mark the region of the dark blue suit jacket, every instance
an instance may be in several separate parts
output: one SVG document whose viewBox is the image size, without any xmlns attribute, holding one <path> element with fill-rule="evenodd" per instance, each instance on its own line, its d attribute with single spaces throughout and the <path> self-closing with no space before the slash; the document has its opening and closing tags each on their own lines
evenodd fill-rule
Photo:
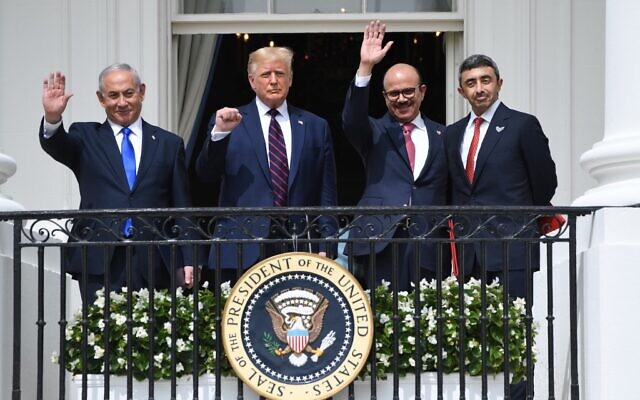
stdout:
<svg viewBox="0 0 640 400">
<path fill-rule="evenodd" d="M 429 138 L 429 149 L 425 165 L 418 178 L 414 181 L 406 149 L 401 125 L 387 113 L 381 118 L 368 117 L 369 103 L 369 87 L 356 87 L 353 81 L 347 93 L 342 116 L 343 129 L 348 139 L 360 155 L 364 164 L 366 176 L 366 185 L 359 206 L 407 206 L 411 198 L 411 205 L 446 205 L 447 181 L 447 167 L 444 149 L 444 126 L 423 116 Z M 350 238 L 363 238 L 380 235 L 390 239 L 395 233 L 397 224 L 403 216 L 387 216 L 357 217 L 355 221 L 357 228 L 351 230 Z M 422 267 L 434 270 L 436 264 L 434 246 L 425 244 L 422 250 Z M 415 228 L 418 234 L 428 231 L 436 220 L 429 218 L 421 220 Z M 365 255 L 369 253 L 369 244 L 364 242 L 354 242 L 354 255 Z M 376 243 L 375 252 L 380 252 L 388 245 L 387 240 Z"/>
<path fill-rule="evenodd" d="M 43 136 L 43 123 L 40 124 L 40 144 L 49 155 L 72 170 L 78 182 L 81 198 L 80 209 L 154 208 L 191 207 L 186 170 L 183 140 L 174 134 L 142 121 L 143 131 L 141 157 L 134 187 L 130 190 L 127 181 L 120 152 L 110 125 L 106 120 L 104 123 L 91 122 L 73 123 L 67 134 L 63 125 L 48 139 Z M 82 237 L 92 241 L 117 241 L 121 232 L 122 219 L 81 219 L 73 225 L 71 241 Z M 104 272 L 103 248 L 94 246 L 88 246 L 88 273 L 101 276 Z M 67 272 L 81 273 L 80 247 L 72 247 L 67 252 Z M 134 239 L 147 240 L 158 239 L 157 235 L 140 221 L 134 221 L 134 226 L 140 228 Z M 188 245 L 178 251 L 177 268 L 193 264 L 192 253 Z M 160 251 L 153 259 L 168 270 L 170 263 L 169 246 L 158 246 Z M 147 254 L 144 250 L 142 257 L 136 257 L 136 268 L 142 268 L 143 274 L 147 269 Z M 153 221 L 155 225 L 162 221 Z M 165 228 L 156 226 L 161 231 Z"/>
<path fill-rule="evenodd" d="M 211 119 L 207 132 L 207 138 L 196 163 L 196 171 L 201 180 L 208 182 L 221 178 L 221 189 L 218 206 L 223 207 L 273 207 L 273 197 L 266 146 L 255 100 L 239 109 L 244 119 L 226 138 L 215 142 L 210 139 L 210 134 L 215 122 L 215 114 Z M 288 205 L 292 207 L 319 206 L 336 206 L 337 200 L 335 161 L 331 135 L 327 121 L 313 114 L 288 104 L 292 136 L 288 196 Z M 269 237 L 270 219 L 250 217 L 220 220 L 215 228 L 214 236 L 230 239 L 242 239 L 252 237 Z M 222 268 L 237 268 L 237 245 L 229 243 L 221 246 L 212 245 L 208 265 L 213 268 L 217 265 L 217 256 L 219 250 Z M 259 256 L 259 245 L 243 245 L 242 267 L 246 268 L 257 261 Z M 334 233 L 338 227 L 334 220 L 320 219 L 321 232 L 310 232 L 326 236 Z M 304 231 L 305 226 L 304 217 L 299 221 L 289 218 L 290 230 Z"/>
<path fill-rule="evenodd" d="M 548 141 L 538 121 L 534 116 L 511 109 L 500 103 L 493 117 L 478 152 L 473 184 L 468 183 L 460 151 L 465 129 L 469 121 L 470 115 L 447 127 L 447 131 L 445 139 L 451 184 L 451 201 L 453 205 L 504 206 L 548 206 L 557 186 L 555 164 L 551 157 Z M 529 227 L 518 234 L 518 237 L 539 237 L 534 219 L 527 218 L 497 217 L 476 233 L 473 237 L 486 238 L 501 235 L 514 235 L 525 225 Z M 526 246 L 522 242 L 509 246 L 509 265 L 511 269 L 524 269 L 526 265 Z M 503 263 L 502 244 L 487 245 L 487 271 L 501 271 Z M 464 247 L 465 273 L 469 273 L 474 262 L 480 263 L 481 243 Z M 464 235 L 477 227 L 479 221 L 467 218 L 456 218 L 458 235 Z M 539 269 L 539 247 L 535 244 L 531 249 L 532 255 L 530 262 L 532 269 Z M 460 262 L 462 254 L 457 254 Z"/>
</svg>

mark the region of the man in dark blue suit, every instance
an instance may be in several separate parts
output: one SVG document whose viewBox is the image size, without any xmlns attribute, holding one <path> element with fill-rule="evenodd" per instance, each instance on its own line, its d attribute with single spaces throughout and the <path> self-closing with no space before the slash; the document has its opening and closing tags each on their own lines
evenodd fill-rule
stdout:
<svg viewBox="0 0 640 400">
<path fill-rule="evenodd" d="M 369 118 L 369 85 L 373 67 L 382 60 L 392 45 L 391 41 L 382 47 L 386 27 L 378 21 L 372 21 L 365 29 L 360 54 L 360 64 L 346 96 L 342 117 L 344 132 L 363 160 L 366 176 L 366 186 L 358 206 L 444 205 L 446 201 L 447 168 L 443 141 L 444 127 L 421 114 L 420 108 L 427 89 L 416 69 L 408 64 L 396 64 L 386 72 L 383 82 L 385 99 L 388 111 L 382 118 Z M 438 259 L 447 263 L 448 253 L 438 251 L 435 244 L 425 241 L 419 246 L 404 243 L 398 246 L 398 263 L 393 256 L 393 245 L 389 245 L 389 241 L 379 241 L 375 246 L 376 281 L 392 281 L 392 266 L 398 265 L 398 288 L 405 291 L 416 278 L 432 279 L 436 277 Z M 356 216 L 355 228 L 350 231 L 350 239 L 376 236 L 401 239 L 429 232 L 436 220 L 430 217 L 409 218 L 398 216 Z M 368 242 L 354 242 L 352 254 L 366 270 L 371 264 L 372 258 Z M 420 277 L 415 276 L 416 249 L 419 253 L 420 265 Z M 450 272 L 445 268 L 445 276 Z"/>
<path fill-rule="evenodd" d="M 221 179 L 219 207 L 333 206 L 337 204 L 335 163 L 331 135 L 327 121 L 311 113 L 295 107 L 287 102 L 287 96 L 292 83 L 292 50 L 282 47 L 264 47 L 250 54 L 248 64 L 248 81 L 257 96 L 253 101 L 239 108 L 222 108 L 212 116 L 208 129 L 209 134 L 196 163 L 196 171 L 201 180 L 209 182 Z M 290 239 L 292 233 L 302 234 L 304 238 L 329 235 L 335 232 L 337 223 L 321 217 L 318 229 L 305 230 L 308 222 L 304 217 L 290 217 L 285 220 L 278 218 L 254 217 L 246 218 L 239 216 L 233 219 L 222 219 L 216 224 L 214 236 L 232 240 L 254 237 Z M 262 256 L 269 256 L 287 250 L 310 250 L 307 246 L 298 249 L 276 245 L 261 249 L 257 244 L 242 245 L 242 260 L 238 259 L 238 248 L 233 242 L 220 245 L 212 245 L 209 260 L 209 268 L 221 267 L 224 280 L 234 280 L 237 268 L 245 269 L 255 263 Z M 328 250 L 324 245 L 311 249 L 326 255 Z"/>
<path fill-rule="evenodd" d="M 471 105 L 472 111 L 468 116 L 448 127 L 445 140 L 451 183 L 451 200 L 453 205 L 507 206 L 548 206 L 554 194 L 557 184 L 555 164 L 551 157 L 548 141 L 536 117 L 507 108 L 498 98 L 502 83 L 497 65 L 492 59 L 484 55 L 472 55 L 463 61 L 459 69 L 459 92 Z M 539 270 L 539 247 L 537 242 L 526 244 L 526 238 L 536 238 L 540 236 L 535 218 L 527 216 L 456 217 L 456 231 L 459 237 L 469 234 L 474 238 L 483 240 L 458 247 L 458 259 L 465 277 L 482 278 L 484 265 L 487 281 L 497 279 L 507 284 L 509 296 L 526 298 L 527 281 L 532 289 L 532 271 Z M 511 386 L 512 399 L 524 399 L 526 395 L 525 382 Z M 507 243 L 506 249 L 502 243 L 491 242 L 491 238 L 509 236 L 525 240 Z M 504 266 L 507 270 L 508 280 L 504 275 Z"/>
<path fill-rule="evenodd" d="M 62 115 L 72 94 L 65 93 L 66 77 L 60 72 L 52 73 L 44 80 L 43 91 L 44 117 L 40 125 L 39 137 L 42 148 L 56 160 L 70 168 L 78 181 L 81 198 L 80 209 L 152 208 L 187 207 L 191 205 L 187 183 L 183 141 L 176 135 L 146 122 L 140 116 L 146 88 L 136 71 L 127 64 L 113 64 L 102 71 L 99 77 L 99 90 L 95 93 L 107 116 L 105 123 L 85 122 L 72 124 L 67 133 L 62 123 Z M 150 285 L 149 264 L 153 262 L 153 281 L 155 287 L 166 288 L 170 286 L 171 266 L 176 268 L 177 283 L 191 286 L 193 281 L 192 253 L 189 246 L 178 248 L 176 256 L 177 262 L 172 264 L 169 246 L 154 246 L 150 258 L 146 246 L 132 246 L 131 260 L 132 278 L 130 289 L 136 290 Z M 166 230 L 161 221 L 152 221 L 85 218 L 75 221 L 69 241 L 86 240 L 96 242 L 120 241 L 128 237 L 132 240 L 158 240 L 157 232 Z M 82 292 L 83 298 L 92 301 L 97 290 L 105 285 L 105 264 L 109 266 L 109 288 L 115 291 L 127 285 L 127 256 L 125 246 L 107 247 L 88 245 L 86 254 L 87 292 Z M 66 271 L 79 280 L 83 271 L 83 258 L 81 247 L 69 247 L 66 252 Z M 126 161 L 121 152 L 128 152 Z"/>
<path fill-rule="evenodd" d="M 459 92 L 471 105 L 472 111 L 468 116 L 447 127 L 446 145 L 451 183 L 452 205 L 509 206 L 548 206 L 557 186 L 555 164 L 551 157 L 548 141 L 536 117 L 509 108 L 498 99 L 502 83 L 497 65 L 492 59 L 484 55 L 472 55 L 461 64 L 459 72 Z M 539 270 L 539 250 L 537 245 L 530 245 L 528 249 L 524 242 L 510 244 L 508 248 L 509 294 L 515 297 L 525 297 L 525 270 L 528 263 L 532 270 Z M 475 233 L 474 237 L 481 239 L 514 234 L 521 238 L 540 236 L 534 219 L 495 216 L 492 220 Z M 464 259 L 463 271 L 465 275 L 480 277 L 481 255 L 481 242 L 459 247 L 458 260 Z M 503 250 L 501 244 L 486 242 L 486 268 L 490 281 L 494 278 L 503 279 Z M 479 221 L 461 217 L 455 222 L 462 235 L 475 229 Z M 532 257 L 527 259 L 528 250 Z"/>
</svg>

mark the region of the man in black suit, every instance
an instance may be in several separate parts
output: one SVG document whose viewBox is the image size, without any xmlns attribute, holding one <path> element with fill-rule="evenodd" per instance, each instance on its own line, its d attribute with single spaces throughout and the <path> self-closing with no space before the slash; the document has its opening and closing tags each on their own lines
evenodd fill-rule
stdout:
<svg viewBox="0 0 640 400">
<path fill-rule="evenodd" d="M 386 27 L 378 21 L 372 21 L 365 29 L 360 54 L 360 62 L 356 75 L 348 90 L 342 116 L 343 129 L 348 139 L 360 155 L 365 166 L 366 184 L 359 206 L 445 205 L 446 201 L 447 167 L 443 141 L 444 127 L 421 114 L 420 107 L 427 90 L 417 70 L 408 64 L 395 64 L 385 73 L 383 83 L 384 89 L 383 93 L 388 111 L 382 118 L 369 117 L 369 84 L 374 66 L 382 60 L 394 42 L 389 42 L 382 47 Z M 398 265 L 398 288 L 405 291 L 415 279 L 415 249 L 420 253 L 420 278 L 432 279 L 436 277 L 438 254 L 435 244 L 424 241 L 418 248 L 412 244 L 401 243 L 398 248 L 398 263 L 394 260 L 392 247 L 387 240 L 375 244 L 376 282 L 392 280 L 392 265 Z M 350 231 L 350 239 L 382 235 L 386 238 L 404 239 L 430 231 L 435 221 L 430 217 L 407 218 L 398 216 L 384 216 L 356 217 L 355 228 Z M 371 261 L 369 242 L 354 242 L 352 255 L 367 269 Z M 440 257 L 446 264 L 448 252 Z M 444 268 L 444 276 L 450 272 Z"/>
<path fill-rule="evenodd" d="M 264 47 L 250 53 L 248 63 L 248 80 L 256 96 L 251 102 L 238 108 L 226 107 L 216 111 L 209 124 L 206 141 L 196 163 L 196 172 L 201 180 L 207 182 L 221 181 L 219 203 L 220 207 L 336 206 L 337 200 L 335 162 L 331 135 L 327 121 L 319 116 L 293 106 L 286 100 L 293 81 L 292 61 L 294 52 L 284 47 Z M 238 216 L 232 219 L 219 220 L 212 235 L 231 240 L 253 238 L 291 239 L 291 233 L 301 234 L 301 240 L 311 237 L 328 236 L 337 230 L 337 222 L 322 217 L 317 221 L 309 221 L 316 227 L 309 230 L 305 228 L 309 222 L 303 217 L 290 215 L 288 219 Z M 238 258 L 237 244 L 226 243 L 211 246 L 209 268 L 222 268 L 223 280 L 234 280 L 237 268 L 248 268 L 261 257 L 279 253 L 286 249 L 295 250 L 278 244 L 261 249 L 258 244 L 242 244 L 242 260 Z M 331 255 L 334 246 L 321 245 L 311 249 L 323 255 Z M 309 251 L 309 246 L 300 247 L 299 251 Z"/>
<path fill-rule="evenodd" d="M 42 97 L 44 114 L 39 133 L 41 146 L 49 155 L 72 170 L 78 182 L 81 196 L 80 209 L 150 208 L 187 207 L 191 205 L 187 183 L 183 141 L 176 135 L 146 122 L 140 116 L 146 88 L 136 71 L 128 64 L 113 64 L 102 71 L 99 77 L 99 87 L 96 94 L 108 117 L 104 123 L 93 122 L 73 123 L 67 133 L 62 122 L 62 115 L 72 94 L 65 92 L 66 77 L 60 72 L 52 73 L 44 80 Z M 153 262 L 153 280 L 157 288 L 169 287 L 172 264 L 176 269 L 177 281 L 189 287 L 193 281 L 192 253 L 188 245 L 177 249 L 177 263 L 172 263 L 169 246 L 153 246 L 153 255 L 149 257 L 145 246 L 132 246 L 132 265 L 133 276 L 130 289 L 135 290 L 148 286 L 150 278 L 148 274 L 149 262 Z M 130 240 L 158 240 L 158 233 L 166 230 L 160 221 L 120 220 L 115 218 L 97 219 L 84 218 L 75 222 L 69 241 L 84 239 L 92 242 Z M 108 282 L 112 291 L 127 285 L 126 266 L 128 257 L 123 246 L 110 247 L 106 253 L 102 246 L 88 245 L 86 259 L 87 283 L 86 294 L 80 289 L 84 299 L 92 301 L 97 290 L 105 285 L 104 264 L 110 265 Z M 82 251 L 80 247 L 69 247 L 66 252 L 65 271 L 80 280 L 83 269 Z"/>
<path fill-rule="evenodd" d="M 459 92 L 471 105 L 472 111 L 469 115 L 448 127 L 445 140 L 451 183 L 452 205 L 511 206 L 548 206 L 554 194 L 557 184 L 555 164 L 551 157 L 548 141 L 536 117 L 509 108 L 497 98 L 503 82 L 495 62 L 486 55 L 472 55 L 463 61 L 459 69 Z M 539 244 L 526 244 L 527 237 L 534 239 L 541 236 L 535 219 L 528 216 L 488 216 L 484 218 L 460 218 L 456 220 L 456 228 L 459 237 L 475 231 L 472 237 L 480 240 L 458 247 L 458 261 L 464 260 L 462 271 L 466 277 L 473 276 L 481 279 L 483 263 L 489 282 L 496 278 L 507 284 L 509 296 L 526 298 L 527 281 L 532 289 L 532 274 L 527 272 L 539 270 Z M 522 383 L 511 386 L 512 399 L 525 399 L 526 385 Z M 490 238 L 512 236 L 525 240 L 507 243 L 506 253 L 502 243 L 491 242 Z M 503 273 L 505 255 L 508 269 L 508 280 Z"/>
</svg>

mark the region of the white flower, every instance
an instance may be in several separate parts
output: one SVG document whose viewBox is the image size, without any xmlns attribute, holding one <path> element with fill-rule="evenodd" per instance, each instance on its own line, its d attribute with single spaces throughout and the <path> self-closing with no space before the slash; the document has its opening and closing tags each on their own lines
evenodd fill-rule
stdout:
<svg viewBox="0 0 640 400">
<path fill-rule="evenodd" d="M 171 323 L 169 322 L 165 322 L 163 326 L 163 329 L 167 332 L 171 332 Z"/>
<path fill-rule="evenodd" d="M 51 354 L 51 362 L 57 364 L 59 361 L 59 353 L 55 351 Z"/>
<path fill-rule="evenodd" d="M 124 324 L 125 323 L 127 319 L 125 315 L 117 313 L 113 314 L 112 313 L 112 318 L 115 320 L 116 324 L 116 325 L 120 326 Z"/>
<path fill-rule="evenodd" d="M 100 308 L 104 308 L 105 300 L 106 299 L 102 296 L 98 296 L 95 300 L 93 304 L 99 307 Z"/>
<path fill-rule="evenodd" d="M 176 366 L 176 372 L 179 372 L 177 373 L 184 371 L 184 367 L 182 363 L 177 363 Z"/>
<path fill-rule="evenodd" d="M 88 335 L 87 340 L 88 345 L 94 345 L 95 343 L 95 334 L 92 332 Z"/>
<path fill-rule="evenodd" d="M 148 334 L 145 328 L 143 327 L 134 327 L 133 330 L 134 336 L 140 338 L 144 338 L 148 337 Z"/>
<path fill-rule="evenodd" d="M 103 319 L 100 319 L 97 324 L 98 328 L 101 330 L 103 330 L 105 327 L 105 323 Z"/>
<path fill-rule="evenodd" d="M 176 342 L 176 350 L 179 352 L 184 352 L 186 349 L 187 351 L 187 346 L 185 342 L 182 338 L 178 338 Z"/>
<path fill-rule="evenodd" d="M 410 336 L 407 338 L 407 342 L 411 345 L 415 345 L 415 338 L 414 336 Z"/>
<path fill-rule="evenodd" d="M 159 354 L 154 355 L 154 359 L 156 367 L 157 366 L 161 366 L 162 362 L 164 358 L 164 354 L 163 353 L 159 353 Z"/>
<path fill-rule="evenodd" d="M 411 367 L 415 367 L 415 361 L 413 357 L 410 357 L 409 359 L 409 363 Z"/>
<path fill-rule="evenodd" d="M 516 298 L 513 302 L 515 308 L 519 313 L 524 314 L 526 311 L 525 306 L 526 308 L 526 303 L 524 298 Z"/>
<path fill-rule="evenodd" d="M 93 346 L 94 354 L 94 359 L 101 359 L 104 355 L 104 349 L 99 346 L 95 345 Z"/>
<path fill-rule="evenodd" d="M 117 358 L 117 361 L 118 365 L 123 366 L 126 364 L 126 359 L 121 357 Z"/>
<path fill-rule="evenodd" d="M 385 324 L 390 321 L 390 319 L 388 315 L 384 313 L 383 312 L 380 316 L 379 320 L 381 324 Z"/>
</svg>

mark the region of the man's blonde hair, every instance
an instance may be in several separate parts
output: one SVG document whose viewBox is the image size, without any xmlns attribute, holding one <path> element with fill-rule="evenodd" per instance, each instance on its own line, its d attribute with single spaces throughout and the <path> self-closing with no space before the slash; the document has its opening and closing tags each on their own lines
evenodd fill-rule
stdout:
<svg viewBox="0 0 640 400">
<path fill-rule="evenodd" d="M 249 76 L 254 74 L 258 64 L 267 61 L 272 61 L 277 60 L 285 62 L 291 75 L 293 74 L 292 67 L 293 56 L 294 54 L 290 48 L 286 47 L 263 47 L 252 52 L 249 56 L 247 70 Z"/>
</svg>

